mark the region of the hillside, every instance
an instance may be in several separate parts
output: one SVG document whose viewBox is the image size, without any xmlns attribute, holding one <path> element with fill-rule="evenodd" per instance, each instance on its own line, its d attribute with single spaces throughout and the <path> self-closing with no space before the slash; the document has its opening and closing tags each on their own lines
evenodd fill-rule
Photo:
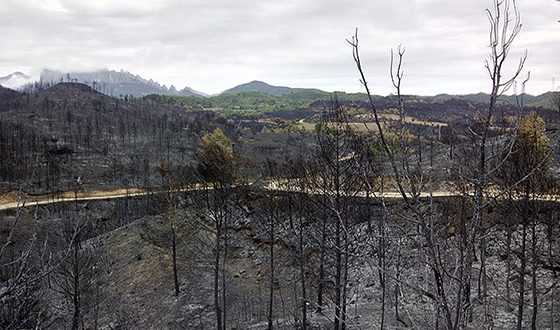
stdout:
<svg viewBox="0 0 560 330">
<path fill-rule="evenodd" d="M 161 179 L 156 169 L 162 160 L 175 161 L 192 158 L 198 136 L 202 131 L 213 127 L 216 116 L 213 112 L 187 112 L 181 107 L 139 99 L 122 100 L 105 95 L 84 84 L 76 83 L 60 83 L 39 92 L 23 94 L 0 88 L 0 153 L 2 157 L 0 164 L 0 182 L 24 182 L 25 191 L 54 191 L 67 188 L 75 183 L 75 177 L 81 177 L 85 185 L 121 185 L 123 181 L 132 184 L 141 182 L 157 184 Z"/>
<path fill-rule="evenodd" d="M 17 92 L 11 89 L 0 86 L 0 112 L 9 110 L 10 108 L 14 106 L 14 102 L 16 102 L 20 94 Z"/>
<path fill-rule="evenodd" d="M 16 101 L 0 117 L 0 201 L 25 201 L 33 207 L 0 211 L 0 239 L 5 239 L 11 225 L 17 223 L 19 227 L 9 253 L 0 262 L 8 265 L 14 252 L 23 251 L 34 237 L 62 261 L 52 274 L 51 286 L 44 282 L 29 290 L 55 329 L 68 328 L 73 310 L 80 310 L 85 328 L 180 329 L 212 329 L 217 313 L 213 296 L 219 291 L 230 328 L 264 330 L 270 317 L 279 329 L 301 329 L 303 313 L 310 330 L 332 329 L 333 310 L 332 297 L 336 295 L 337 267 L 348 274 L 340 284 L 347 290 L 347 320 L 366 329 L 377 328 L 379 313 L 385 313 L 387 328 L 397 328 L 419 319 L 419 329 L 431 329 L 433 321 L 421 319 L 432 312 L 433 303 L 425 297 L 438 294 L 434 288 L 422 291 L 413 289 L 424 282 L 427 252 L 433 251 L 416 224 L 401 198 L 380 199 L 359 194 L 364 175 L 393 179 L 377 147 L 364 149 L 361 138 L 376 134 L 361 135 L 364 126 L 373 127 L 368 105 L 362 94 L 337 94 L 353 130 L 338 131 L 328 112 L 332 111 L 331 94 L 321 95 L 299 90 L 278 97 L 260 92 L 218 95 L 210 98 L 152 95 L 140 98 L 114 98 L 81 83 L 65 82 L 28 94 L 0 88 L 0 99 Z M 406 131 L 413 138 L 410 151 L 418 165 L 431 170 L 429 186 L 423 192 L 438 211 L 432 224 L 437 242 L 457 256 L 455 219 L 466 215 L 462 192 L 440 196 L 436 192 L 452 189 L 449 180 L 473 164 L 470 123 L 486 107 L 482 104 L 455 98 L 438 101 L 407 95 Z M 217 127 L 228 136 L 221 142 L 236 155 L 232 162 L 244 183 L 228 189 L 191 189 L 205 177 L 200 167 L 204 143 Z M 496 199 L 499 205 L 483 214 L 490 243 L 485 266 L 497 285 L 489 288 L 489 295 L 496 297 L 512 276 L 504 276 L 505 235 L 521 236 L 519 228 L 507 229 L 504 219 L 514 218 L 512 203 Z M 374 96 L 384 128 L 397 128 L 396 96 Z M 389 292 L 401 291 L 397 301 L 387 300 L 375 263 L 383 256 L 390 264 L 383 272 L 415 287 L 397 286 L 400 282 L 387 281 Z M 73 277 L 72 266 L 83 269 L 79 290 L 84 305 L 72 306 L 72 296 L 59 288 Z M 505 127 L 488 135 L 494 144 L 500 143 L 497 134 L 512 132 L 503 117 L 520 111 L 514 105 L 502 104 L 497 108 L 496 123 Z M 502 328 L 512 328 L 512 314 L 506 303 L 496 299 L 496 323 Z M 540 281 L 548 286 L 555 278 L 549 267 L 559 267 L 556 254 L 539 267 Z M 319 179 L 323 175 L 329 179 L 351 179 L 336 199 L 330 199 L 332 190 Z M 550 236 L 538 225 L 541 242 L 536 252 L 558 251 L 558 242 L 546 242 L 543 237 L 557 237 L 557 225 Z M 341 244 L 354 256 L 342 255 L 336 241 L 336 232 L 342 232 L 339 219 L 345 219 L 344 232 L 350 239 Z M 551 129 L 560 121 L 556 111 L 530 108 L 540 112 Z M 307 176 L 300 184 L 310 193 L 296 193 L 291 185 L 300 173 Z M 262 187 L 276 177 L 275 185 L 286 185 L 284 190 L 270 191 Z M 456 258 L 444 258 L 440 265 L 453 272 Z M 78 238 L 68 258 L 62 256 L 66 243 Z M 386 238 L 385 257 L 380 254 L 379 236 Z M 481 328 L 483 318 L 473 317 L 472 328 Z M 542 295 L 544 303 L 558 300 L 558 292 L 549 297 Z M 543 312 L 538 320 L 545 329 L 549 318 Z M 479 316 L 485 306 L 476 303 L 472 313 Z M 164 192 L 167 187 L 186 188 L 178 193 Z M 513 240 L 512 250 L 522 251 L 518 239 Z M 373 190 L 385 189 L 382 182 L 374 182 Z M 316 130 L 322 122 L 333 129 Z M 206 151 L 213 153 L 220 147 L 215 144 Z M 394 312 L 389 303 L 407 314 Z M 557 203 L 545 206 L 557 211 Z M 343 268 L 335 260 L 344 257 Z M 551 219 L 551 215 L 542 213 L 542 219 Z M 120 199 L 108 199 L 116 192 Z M 473 294 L 477 283 L 472 277 Z M 339 145 L 337 153 L 328 152 Z M 220 114 L 233 113 L 228 119 Z"/>
<path fill-rule="evenodd" d="M 4 101 L 9 100 L 15 97 L 19 96 L 19 94 L 17 91 L 7 88 L 0 86 L 0 100 Z"/>
<path fill-rule="evenodd" d="M 325 95 L 329 93 L 316 89 L 297 88 L 293 88 L 282 86 L 277 86 L 271 85 L 262 81 L 255 80 L 248 83 L 243 84 L 236 86 L 221 93 L 223 95 L 243 93 L 256 92 L 276 96 L 282 96 L 290 94 L 304 93 Z"/>
<path fill-rule="evenodd" d="M 518 96 L 512 95 L 503 95 L 497 100 L 501 103 L 512 105 L 517 105 L 518 101 L 523 102 L 525 106 L 532 107 L 540 107 L 549 109 L 558 110 L 557 106 L 554 103 L 554 97 L 560 93 L 560 92 L 548 92 L 538 95 L 523 94 Z M 432 102 L 443 102 L 452 99 L 457 99 L 477 103 L 486 104 L 489 102 L 490 98 L 489 94 L 483 93 L 477 93 L 475 94 L 455 95 L 441 94 L 431 97 L 424 97 Z"/>
</svg>

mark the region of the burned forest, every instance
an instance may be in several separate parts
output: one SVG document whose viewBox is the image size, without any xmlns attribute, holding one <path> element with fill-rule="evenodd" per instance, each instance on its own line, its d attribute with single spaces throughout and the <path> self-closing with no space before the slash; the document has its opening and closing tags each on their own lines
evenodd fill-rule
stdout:
<svg viewBox="0 0 560 330">
<path fill-rule="evenodd" d="M 424 1 L 400 1 L 410 16 L 395 23 L 363 24 L 359 6 L 340 9 L 340 24 L 352 22 L 341 39 L 327 2 L 319 8 L 305 1 L 293 8 L 263 3 L 256 7 L 259 15 L 253 16 L 244 4 L 228 5 L 219 29 L 181 56 L 181 61 L 214 61 L 207 74 L 218 87 L 237 73 L 237 81 L 258 72 L 243 65 L 263 63 L 262 76 L 271 75 L 287 53 L 279 48 L 268 48 L 258 29 L 244 30 L 238 48 L 260 45 L 249 56 L 221 58 L 216 54 L 234 33 L 254 20 L 269 19 L 272 27 L 277 17 L 309 15 L 309 22 L 329 21 L 323 34 L 308 43 L 318 50 L 304 53 L 279 75 L 299 77 L 307 55 L 326 73 L 320 80 L 357 81 L 358 92 L 277 86 L 256 80 L 213 94 L 167 86 L 123 70 L 69 69 L 81 59 L 71 46 L 60 70 L 45 69 L 37 80 L 18 71 L 0 79 L 0 329 L 309 329 L 560 329 L 560 166 L 560 88 L 535 95 L 542 82 L 544 59 L 558 40 L 558 31 L 538 35 L 533 9 L 523 0 L 490 0 L 460 5 L 465 14 L 484 19 L 485 28 L 462 27 L 443 17 L 449 29 L 429 25 L 433 38 L 395 26 L 422 16 L 439 23 L 438 10 L 423 15 Z M 68 23 L 60 28 L 59 40 L 44 48 L 45 54 L 92 27 L 136 17 L 130 28 L 97 35 L 92 44 L 115 39 L 124 45 L 84 55 L 84 63 L 94 55 L 104 60 L 129 61 L 131 67 L 147 66 L 152 57 L 175 64 L 178 31 L 158 37 L 160 21 L 144 26 L 144 18 L 166 17 L 171 27 L 177 24 L 177 13 L 193 9 L 192 20 L 209 23 L 209 7 L 218 21 L 223 18 L 213 5 L 164 1 L 159 4 L 101 4 L 77 6 L 54 0 L 43 8 L 11 4 L 19 12 L 32 13 L 44 28 L 62 16 Z M 468 81 L 475 76 L 478 94 L 422 94 L 427 84 L 444 93 Z M 448 61 L 424 70 L 427 53 L 410 35 L 436 47 Z M 287 23 L 276 35 L 292 52 L 293 38 L 310 38 L 313 27 L 292 33 Z M 144 70 L 160 77 L 183 76 L 183 70 L 153 64 Z M 130 42 L 144 43 L 132 29 L 140 29 L 160 47 L 124 50 Z M 461 51 L 474 59 L 476 76 L 464 59 L 452 58 Z M 13 49 L 0 56 L 0 69 L 6 67 Z M 382 44 L 388 37 L 393 47 L 378 46 L 374 35 Z M 325 52 L 325 39 L 338 38 Z M 226 68 L 232 63 L 251 74 Z M 326 87 L 313 75 L 304 79 Z M 465 49 L 450 49 L 458 39 Z M 340 52 L 344 57 L 344 65 L 334 61 Z M 415 72 L 435 72 L 436 79 Z M 207 77 L 193 69 L 193 77 Z M 556 20 L 546 25 L 558 29 Z"/>
</svg>

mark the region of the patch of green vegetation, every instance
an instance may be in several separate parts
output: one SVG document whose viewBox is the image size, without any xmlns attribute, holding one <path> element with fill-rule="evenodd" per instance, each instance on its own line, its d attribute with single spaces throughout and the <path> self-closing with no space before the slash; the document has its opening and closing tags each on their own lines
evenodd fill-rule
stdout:
<svg viewBox="0 0 560 330">
<path fill-rule="evenodd" d="M 331 99 L 336 94 L 315 90 L 308 90 L 303 89 L 296 90 L 284 95 L 276 96 L 259 92 L 246 92 L 234 94 L 222 94 L 210 97 L 188 96 L 180 96 L 150 95 L 145 98 L 155 102 L 185 107 L 185 109 L 198 111 L 202 110 L 215 111 L 222 113 L 226 117 L 234 116 L 249 117 L 253 117 L 266 112 L 290 111 L 307 108 L 315 101 Z M 347 101 L 355 101 L 364 99 L 364 94 L 349 94 L 341 92 L 336 92 L 337 99 Z"/>
</svg>

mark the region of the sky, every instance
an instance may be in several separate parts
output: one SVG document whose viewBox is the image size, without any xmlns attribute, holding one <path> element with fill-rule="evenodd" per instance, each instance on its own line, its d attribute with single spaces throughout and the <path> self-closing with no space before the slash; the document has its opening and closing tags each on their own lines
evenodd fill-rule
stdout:
<svg viewBox="0 0 560 330">
<path fill-rule="evenodd" d="M 252 0 L 0 0 L 0 29 L 2 33 L 0 56 L 0 76 L 19 71 L 36 76 L 44 68 L 66 71 L 86 71 L 105 68 L 116 70 L 123 69 L 164 84 L 182 88 L 186 86 L 208 93 L 215 93 L 252 80 L 261 80 L 272 84 L 353 92 L 362 91 L 352 57 L 352 51 L 345 41 L 358 27 L 363 64 L 373 93 L 385 95 L 392 92 L 388 69 L 390 49 L 402 45 L 406 48 L 403 93 L 425 95 L 444 93 L 461 94 L 491 91 L 483 60 L 488 52 L 488 23 L 484 10 L 492 5 L 492 0 Z M 526 92 L 537 94 L 560 87 L 560 0 L 518 0 L 524 26 L 510 53 L 509 69 L 513 68 L 524 51 L 528 51 L 527 70 L 531 70 L 532 78 Z"/>
</svg>

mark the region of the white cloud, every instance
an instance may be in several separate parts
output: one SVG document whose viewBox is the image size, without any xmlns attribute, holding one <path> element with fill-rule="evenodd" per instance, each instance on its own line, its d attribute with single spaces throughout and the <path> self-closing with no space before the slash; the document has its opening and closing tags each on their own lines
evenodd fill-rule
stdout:
<svg viewBox="0 0 560 330">
<path fill-rule="evenodd" d="M 402 43 L 407 48 L 405 89 L 407 93 L 429 94 L 487 91 L 487 84 L 483 64 L 487 43 L 485 8 L 490 4 L 490 0 L 451 1 L 445 0 L 370 0 L 288 0 L 284 1 L 218 0 L 1 0 L 0 13 L 4 47 L 0 55 L 0 75 L 18 70 L 35 72 L 44 67 L 66 70 L 80 70 L 98 68 L 125 69 L 176 87 L 188 85 L 207 92 L 217 92 L 248 80 L 255 79 L 293 86 L 323 88 L 329 90 L 360 90 L 350 51 L 345 42 L 356 26 L 360 28 L 363 57 L 371 82 L 377 93 L 391 93 L 387 76 L 388 50 Z M 560 24 L 556 22 L 560 16 L 560 2 L 548 0 L 522 0 L 520 6 L 525 27 L 516 45 L 520 51 L 529 49 L 528 67 L 533 73 L 533 79 L 528 88 L 530 92 L 539 93 L 551 88 L 551 77 L 560 75 Z"/>
</svg>

